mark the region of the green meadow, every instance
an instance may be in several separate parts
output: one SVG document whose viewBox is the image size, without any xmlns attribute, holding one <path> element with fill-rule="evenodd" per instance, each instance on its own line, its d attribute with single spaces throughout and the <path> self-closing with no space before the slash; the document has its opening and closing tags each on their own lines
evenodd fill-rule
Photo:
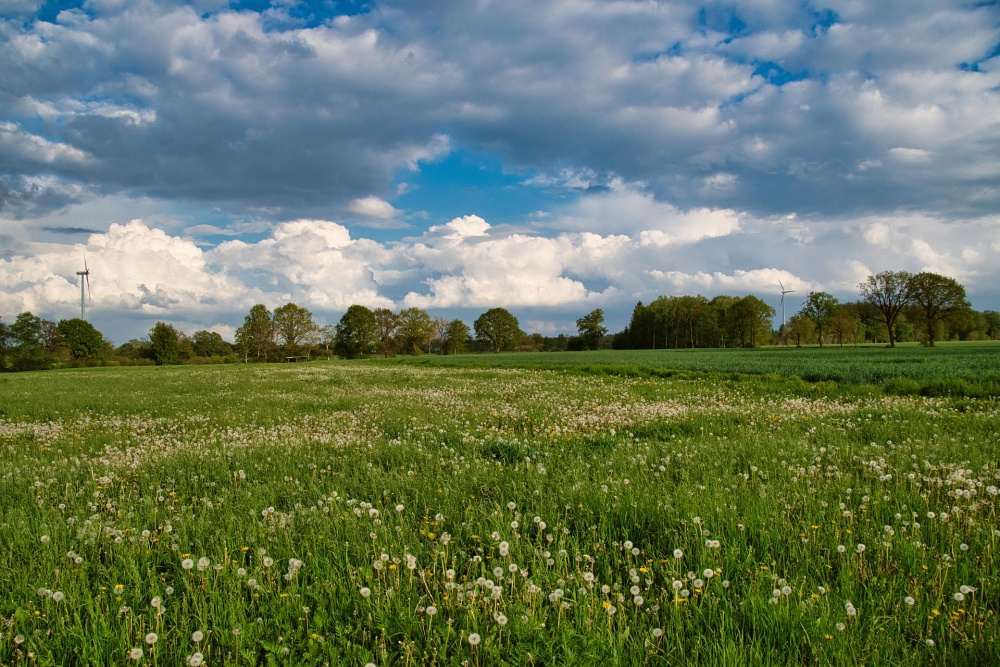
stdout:
<svg viewBox="0 0 1000 667">
<path fill-rule="evenodd" d="M 963 344 L 889 350 L 877 347 L 476 355 L 294 364 L 80 369 L 0 376 L 0 665 L 136 664 L 147 665 L 614 665 L 1000 664 L 1000 345 Z"/>
</svg>

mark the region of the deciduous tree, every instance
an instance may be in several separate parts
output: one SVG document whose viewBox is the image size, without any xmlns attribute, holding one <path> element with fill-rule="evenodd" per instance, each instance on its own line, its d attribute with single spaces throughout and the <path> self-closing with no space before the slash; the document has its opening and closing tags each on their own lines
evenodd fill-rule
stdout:
<svg viewBox="0 0 1000 667">
<path fill-rule="evenodd" d="M 434 334 L 434 327 L 432 319 L 427 312 L 419 308 L 406 308 L 399 313 L 398 334 L 400 350 L 408 354 L 422 354 L 429 349 L 431 340 Z"/>
<path fill-rule="evenodd" d="M 101 333 L 91 324 L 85 320 L 77 318 L 60 320 L 57 327 L 60 338 L 74 359 L 82 359 L 98 357 L 105 349 L 107 345 Z"/>
<path fill-rule="evenodd" d="M 601 340 L 607 333 L 607 329 L 604 325 L 604 314 L 602 309 L 598 308 L 578 319 L 576 323 L 578 330 L 578 334 L 584 349 L 596 349 L 600 347 Z"/>
<path fill-rule="evenodd" d="M 448 323 L 445 337 L 444 350 L 444 354 L 459 354 L 465 351 L 470 335 L 469 327 L 462 321 L 458 319 L 454 319 Z"/>
<path fill-rule="evenodd" d="M 931 346 L 935 344 L 937 326 L 949 317 L 970 307 L 966 297 L 965 288 L 953 278 L 929 272 L 922 272 L 912 276 L 909 282 L 912 299 L 917 308 L 925 327 L 927 345 Z"/>
<path fill-rule="evenodd" d="M 180 333 L 171 325 L 164 322 L 157 322 L 152 328 L 149 336 L 153 358 L 157 365 L 178 363 L 180 359 Z"/>
<path fill-rule="evenodd" d="M 382 307 L 375 309 L 373 313 L 376 321 L 378 340 L 378 348 L 380 353 L 387 358 L 394 353 L 399 322 L 399 316 L 390 309 Z"/>
<path fill-rule="evenodd" d="M 236 332 L 236 342 L 243 352 L 246 359 L 252 356 L 258 361 L 265 360 L 271 355 L 275 342 L 275 329 L 270 311 L 262 303 L 253 306 L 246 317 L 243 324 Z"/>
<path fill-rule="evenodd" d="M 378 336 L 378 327 L 375 316 L 369 308 L 359 305 L 351 305 L 337 324 L 334 347 L 337 354 L 342 357 L 351 358 L 361 357 L 372 353 L 379 341 Z"/>
<path fill-rule="evenodd" d="M 810 292 L 800 312 L 813 320 L 816 330 L 817 339 L 821 348 L 824 341 L 823 336 L 829 329 L 830 321 L 838 304 L 838 300 L 827 292 Z"/>
<path fill-rule="evenodd" d="M 294 355 L 298 353 L 302 344 L 315 334 L 316 328 L 311 312 L 307 309 L 294 303 L 288 303 L 274 310 L 273 319 L 274 331 L 286 354 Z"/>
<path fill-rule="evenodd" d="M 474 323 L 474 327 L 477 339 L 487 346 L 491 351 L 497 352 L 513 349 L 522 335 L 517 318 L 504 308 L 493 308 L 482 314 Z"/>
<path fill-rule="evenodd" d="M 889 347 L 895 347 L 896 339 L 895 325 L 898 316 L 912 300 L 911 286 L 912 277 L 909 273 L 902 271 L 886 271 L 877 274 L 868 276 L 866 280 L 859 284 L 859 289 L 864 300 L 869 303 L 874 305 L 880 312 L 888 332 Z"/>
</svg>

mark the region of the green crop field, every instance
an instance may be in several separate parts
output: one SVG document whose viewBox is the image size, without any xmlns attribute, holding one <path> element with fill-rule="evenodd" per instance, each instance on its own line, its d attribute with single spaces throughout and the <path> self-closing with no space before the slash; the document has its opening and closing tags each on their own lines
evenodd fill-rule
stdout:
<svg viewBox="0 0 1000 667">
<path fill-rule="evenodd" d="M 904 344 L 893 350 L 881 345 L 864 345 L 813 347 L 772 347 L 745 349 L 606 350 L 581 352 L 476 354 L 392 358 L 389 362 L 421 365 L 459 367 L 554 368 L 639 376 L 669 376 L 681 371 L 750 374 L 775 374 L 812 381 L 834 381 L 840 383 L 877 385 L 888 393 L 901 394 L 1000 396 L 1000 341 L 986 341 L 975 343 L 947 343 L 928 348 L 915 344 Z"/>
<path fill-rule="evenodd" d="M 1000 401 L 988 391 L 1000 374 L 1000 348 L 986 344 L 922 349 L 739 350 L 475 356 L 276 365 L 85 369 L 0 375 L 0 664 L 550 665 L 741 664 L 1000 665 Z"/>
</svg>

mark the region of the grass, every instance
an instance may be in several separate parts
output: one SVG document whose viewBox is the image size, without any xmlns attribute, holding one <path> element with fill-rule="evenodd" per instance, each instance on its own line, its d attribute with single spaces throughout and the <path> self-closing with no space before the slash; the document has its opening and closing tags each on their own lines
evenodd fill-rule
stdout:
<svg viewBox="0 0 1000 667">
<path fill-rule="evenodd" d="M 768 374 L 800 378 L 809 382 L 832 381 L 847 384 L 873 384 L 892 394 L 991 396 L 1000 395 L 1000 341 L 970 343 L 943 343 L 932 349 L 915 344 L 903 344 L 894 349 L 872 345 L 809 347 L 771 347 L 748 349 L 603 350 L 578 352 L 539 353 L 468 354 L 448 356 L 398 357 L 386 362 L 443 367 L 478 368 L 543 368 L 637 376 L 669 377 L 682 372 L 700 372 L 738 374 Z"/>
<path fill-rule="evenodd" d="M 1000 664 L 1000 608 L 1000 402 L 995 398 L 890 395 L 870 384 L 804 381 L 762 370 L 764 353 L 725 353 L 745 366 L 735 375 L 716 357 L 669 377 L 627 373 L 561 371 L 490 367 L 507 357 L 434 359 L 457 367 L 345 361 L 297 365 L 83 369 L 0 376 L 0 638 L 0 664 L 124 664 L 141 648 L 136 664 L 510 664 Z M 914 382 L 953 381 L 949 369 L 976 364 L 993 373 L 990 354 L 942 347 L 941 352 L 899 349 Z M 844 351 L 779 352 L 803 368 L 843 360 Z M 644 357 L 658 373 L 686 353 L 653 353 Z M 605 354 L 598 357 L 631 369 L 643 353 Z M 546 355 L 560 366 L 575 355 Z"/>
</svg>

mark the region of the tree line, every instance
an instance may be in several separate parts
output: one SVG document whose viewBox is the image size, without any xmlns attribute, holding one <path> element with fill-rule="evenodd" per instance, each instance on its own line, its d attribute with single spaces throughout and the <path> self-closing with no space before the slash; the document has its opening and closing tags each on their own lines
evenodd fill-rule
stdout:
<svg viewBox="0 0 1000 667">
<path fill-rule="evenodd" d="M 964 287 L 953 278 L 929 272 L 886 271 L 869 276 L 858 285 L 860 299 L 842 303 L 829 293 L 821 291 L 808 292 L 800 310 L 775 330 L 771 324 L 775 313 L 772 307 L 752 295 L 743 297 L 720 296 L 710 300 L 700 296 L 663 296 L 646 305 L 638 302 L 626 329 L 612 337 L 609 345 L 616 348 L 751 347 L 763 344 L 808 344 L 887 343 L 891 348 L 899 341 L 917 341 L 933 346 L 937 340 L 979 340 L 1000 338 L 1000 313 L 993 311 L 975 311 L 969 304 Z"/>
<path fill-rule="evenodd" d="M 776 329 L 771 325 L 776 311 L 757 296 L 662 296 L 645 305 L 638 302 L 625 329 L 611 335 L 605 326 L 603 309 L 596 309 L 576 320 L 577 334 L 549 337 L 523 332 L 517 318 L 505 308 L 492 308 L 479 315 L 471 328 L 460 319 L 435 318 L 421 308 L 392 309 L 351 305 L 336 324 L 319 325 L 309 310 L 292 302 L 271 310 L 261 303 L 252 307 L 230 343 L 217 332 L 202 330 L 188 335 L 166 322 L 156 322 L 146 338 L 131 340 L 115 348 L 91 323 L 78 318 L 52 322 L 25 311 L 9 325 L 0 320 L 0 370 L 30 370 L 79 365 L 269 362 L 336 356 L 347 358 L 404 354 L 521 351 L 719 347 L 752 347 L 769 344 L 842 344 L 864 342 L 895 344 L 915 340 L 931 345 L 940 340 L 1000 339 L 1000 312 L 972 310 L 963 286 L 951 277 L 925 272 L 888 271 L 869 276 L 859 284 L 859 300 L 841 303 L 828 292 L 809 292 L 800 310 Z"/>
</svg>

